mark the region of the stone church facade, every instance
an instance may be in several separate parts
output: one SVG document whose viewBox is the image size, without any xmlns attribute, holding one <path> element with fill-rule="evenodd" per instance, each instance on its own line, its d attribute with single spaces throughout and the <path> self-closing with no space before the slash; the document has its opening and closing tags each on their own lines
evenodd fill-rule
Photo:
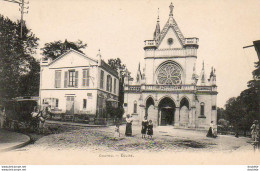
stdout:
<svg viewBox="0 0 260 171">
<path fill-rule="evenodd" d="M 142 119 L 146 116 L 153 121 L 155 126 L 173 125 L 174 127 L 195 128 L 203 128 L 207 129 L 211 121 L 216 125 L 217 117 L 217 105 L 216 107 L 217 94 L 216 77 L 215 70 L 212 66 L 211 72 L 209 77 L 207 77 L 204 68 L 204 63 L 199 75 L 197 75 L 196 70 L 197 51 L 199 47 L 198 43 L 199 39 L 194 37 L 192 38 L 185 38 L 178 26 L 173 16 L 173 6 L 171 3 L 170 8 L 169 18 L 162 30 L 160 28 L 159 16 L 158 18 L 154 34 L 152 40 L 145 40 L 144 53 L 145 65 L 142 70 L 139 65 L 135 81 L 131 77 L 126 77 L 124 91 L 125 91 L 124 100 L 124 105 L 125 113 L 132 115 L 135 124 L 141 124 Z"/>
</svg>

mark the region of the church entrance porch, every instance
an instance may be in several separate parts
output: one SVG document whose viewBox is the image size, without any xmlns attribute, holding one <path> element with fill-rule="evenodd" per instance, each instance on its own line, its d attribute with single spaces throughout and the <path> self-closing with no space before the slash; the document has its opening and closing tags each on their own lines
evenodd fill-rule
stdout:
<svg viewBox="0 0 260 171">
<path fill-rule="evenodd" d="M 159 126 L 174 125 L 174 116 L 176 108 L 175 104 L 172 99 L 168 98 L 170 97 L 165 97 L 165 98 L 161 100 L 158 106 L 158 120 Z"/>
</svg>

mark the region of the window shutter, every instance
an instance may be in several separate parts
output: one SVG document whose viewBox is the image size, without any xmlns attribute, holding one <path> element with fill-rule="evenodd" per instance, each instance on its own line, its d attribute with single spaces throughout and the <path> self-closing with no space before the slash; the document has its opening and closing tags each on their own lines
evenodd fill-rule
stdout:
<svg viewBox="0 0 260 171">
<path fill-rule="evenodd" d="M 61 86 L 61 70 L 59 73 L 59 80 L 58 85 L 60 89 Z"/>
<path fill-rule="evenodd" d="M 55 71 L 55 88 L 60 88 L 61 86 L 61 71 Z"/>
<path fill-rule="evenodd" d="M 78 71 L 76 71 L 75 74 L 75 87 L 78 87 Z"/>
<path fill-rule="evenodd" d="M 65 71 L 64 76 L 64 88 L 67 88 L 68 84 L 68 71 Z"/>
<path fill-rule="evenodd" d="M 90 77 L 89 73 L 89 69 L 85 71 L 87 72 L 86 76 L 86 86 L 89 86 L 89 81 Z"/>
<path fill-rule="evenodd" d="M 57 87 L 57 71 L 55 71 L 54 86 L 56 89 Z"/>
<path fill-rule="evenodd" d="M 82 86 L 86 86 L 86 70 L 83 70 L 83 75 L 82 79 L 83 77 L 82 82 Z"/>
</svg>

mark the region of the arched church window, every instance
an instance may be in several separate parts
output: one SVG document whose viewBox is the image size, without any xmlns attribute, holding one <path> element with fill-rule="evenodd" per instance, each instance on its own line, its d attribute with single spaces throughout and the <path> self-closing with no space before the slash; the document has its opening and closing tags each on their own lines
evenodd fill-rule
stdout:
<svg viewBox="0 0 260 171">
<path fill-rule="evenodd" d="M 168 85 L 181 84 L 181 70 L 178 66 L 173 63 L 168 63 L 166 64 L 165 64 L 161 67 L 160 67 L 157 75 L 157 79 L 159 84 L 166 84 Z"/>
<path fill-rule="evenodd" d="M 200 115 L 202 116 L 206 115 L 204 113 L 205 108 L 205 104 L 203 103 L 204 102 L 200 103 Z"/>
<path fill-rule="evenodd" d="M 134 112 L 132 113 L 137 113 L 137 101 L 134 101 Z"/>
</svg>

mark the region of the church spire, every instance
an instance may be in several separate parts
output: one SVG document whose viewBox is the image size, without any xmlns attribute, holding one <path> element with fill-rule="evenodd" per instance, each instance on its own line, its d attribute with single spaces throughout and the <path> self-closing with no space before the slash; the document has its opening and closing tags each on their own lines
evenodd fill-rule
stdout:
<svg viewBox="0 0 260 171">
<path fill-rule="evenodd" d="M 136 83 L 139 84 L 140 84 L 142 79 L 142 75 L 141 71 L 140 62 L 139 63 L 136 77 Z"/>
<path fill-rule="evenodd" d="M 204 66 L 204 61 L 203 61 L 201 73 L 200 77 L 200 81 L 201 85 L 205 85 L 206 83 L 206 78 Z"/>
<path fill-rule="evenodd" d="M 211 69 L 210 78 L 214 76 L 214 71 L 212 66 Z"/>
<path fill-rule="evenodd" d="M 215 70 L 216 72 L 215 67 L 214 69 L 212 66 L 210 75 L 209 79 L 208 79 L 211 85 L 216 85 L 216 77 Z"/>
<path fill-rule="evenodd" d="M 160 32 L 160 27 L 159 14 L 159 7 L 158 9 L 158 14 L 156 27 L 154 33 L 154 40 L 157 40 L 155 41 L 159 40 L 160 36 L 159 38 Z"/>
<path fill-rule="evenodd" d="M 192 80 L 193 80 L 192 84 L 197 84 L 198 76 L 196 73 L 196 64 L 194 63 L 193 69 Z"/>
</svg>

